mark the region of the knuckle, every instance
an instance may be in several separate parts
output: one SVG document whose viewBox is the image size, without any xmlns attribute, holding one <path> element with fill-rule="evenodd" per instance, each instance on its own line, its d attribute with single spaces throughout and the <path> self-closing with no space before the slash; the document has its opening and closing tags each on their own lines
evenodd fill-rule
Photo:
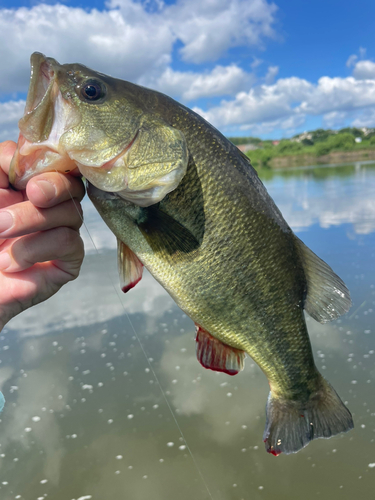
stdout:
<svg viewBox="0 0 375 500">
<path fill-rule="evenodd" d="M 57 242 L 60 256 L 74 256 L 75 259 L 82 261 L 84 252 L 83 242 L 78 232 L 71 228 L 66 227 L 62 227 L 57 230 Z"/>
<path fill-rule="evenodd" d="M 77 199 L 73 199 L 68 202 L 69 204 L 69 208 L 70 226 L 76 229 L 78 229 L 82 226 L 83 222 L 83 211 L 80 203 Z"/>
<path fill-rule="evenodd" d="M 34 265 L 36 261 L 35 258 L 34 247 L 28 244 L 27 238 L 19 238 L 13 243 L 12 247 L 11 252 L 13 259 L 17 264 L 21 268 L 25 269 L 30 267 Z"/>
<path fill-rule="evenodd" d="M 71 248 L 75 245 L 76 241 L 79 237 L 78 233 L 74 230 L 70 228 L 66 227 L 62 227 L 57 229 L 57 235 L 58 245 L 61 250 L 61 252 L 65 254 L 68 253 Z"/>
</svg>

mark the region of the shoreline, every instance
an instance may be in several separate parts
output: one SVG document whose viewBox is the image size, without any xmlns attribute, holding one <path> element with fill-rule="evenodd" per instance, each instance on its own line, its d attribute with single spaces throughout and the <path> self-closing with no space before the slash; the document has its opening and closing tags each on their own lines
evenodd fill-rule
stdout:
<svg viewBox="0 0 375 500">
<path fill-rule="evenodd" d="M 329 153 L 329 154 L 318 157 L 314 155 L 292 155 L 275 157 L 270 159 L 267 166 L 262 168 L 281 169 L 295 167 L 304 167 L 322 165 L 328 165 L 367 161 L 371 162 L 375 160 L 375 149 L 362 149 L 364 150 L 344 151 L 334 151 Z M 249 154 L 251 160 L 251 153 L 250 155 Z"/>
</svg>

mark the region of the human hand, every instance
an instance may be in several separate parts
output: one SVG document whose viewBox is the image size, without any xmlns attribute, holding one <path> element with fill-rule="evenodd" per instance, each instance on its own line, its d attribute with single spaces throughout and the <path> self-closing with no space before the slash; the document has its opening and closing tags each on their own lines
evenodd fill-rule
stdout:
<svg viewBox="0 0 375 500">
<path fill-rule="evenodd" d="M 84 255 L 83 242 L 79 235 L 79 229 L 82 224 L 82 210 L 80 204 L 85 192 L 81 179 L 71 175 L 65 175 L 53 172 L 41 174 L 31 179 L 28 183 L 25 191 L 15 191 L 9 186 L 8 175 L 10 162 L 16 147 L 15 142 L 7 141 L 0 144 L 0 331 L 9 320 L 24 310 L 47 299 L 55 293 L 65 284 L 78 276 Z M 80 175 L 78 170 L 72 174 Z"/>
</svg>

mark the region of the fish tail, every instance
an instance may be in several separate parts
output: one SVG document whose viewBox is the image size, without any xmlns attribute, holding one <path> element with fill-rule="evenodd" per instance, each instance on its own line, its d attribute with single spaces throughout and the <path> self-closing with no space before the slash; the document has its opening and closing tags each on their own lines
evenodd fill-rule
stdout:
<svg viewBox="0 0 375 500">
<path fill-rule="evenodd" d="M 328 438 L 342 432 L 346 432 L 354 427 L 352 417 L 350 412 L 343 403 L 333 388 L 322 376 L 320 389 L 310 395 L 308 399 L 304 401 L 289 400 L 275 395 L 270 391 L 266 407 L 266 424 L 263 438 L 265 443 L 266 451 L 276 456 L 282 453 L 288 454 L 297 452 L 308 444 L 311 440 L 319 438 Z"/>
</svg>

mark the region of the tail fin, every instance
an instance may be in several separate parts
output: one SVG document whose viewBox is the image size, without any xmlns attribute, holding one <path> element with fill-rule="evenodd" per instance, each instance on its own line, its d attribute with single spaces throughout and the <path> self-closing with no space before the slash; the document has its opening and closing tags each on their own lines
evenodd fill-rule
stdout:
<svg viewBox="0 0 375 500">
<path fill-rule="evenodd" d="M 271 453 L 276 456 L 282 453 L 288 454 L 297 452 L 308 444 L 311 440 L 319 438 L 328 438 L 341 432 L 346 432 L 354 427 L 351 414 L 330 384 L 322 377 L 322 386 L 317 392 L 313 393 L 306 402 L 295 401 L 273 396 L 271 391 L 269 395 L 266 407 L 266 425 L 263 437 L 267 452 Z"/>
</svg>

